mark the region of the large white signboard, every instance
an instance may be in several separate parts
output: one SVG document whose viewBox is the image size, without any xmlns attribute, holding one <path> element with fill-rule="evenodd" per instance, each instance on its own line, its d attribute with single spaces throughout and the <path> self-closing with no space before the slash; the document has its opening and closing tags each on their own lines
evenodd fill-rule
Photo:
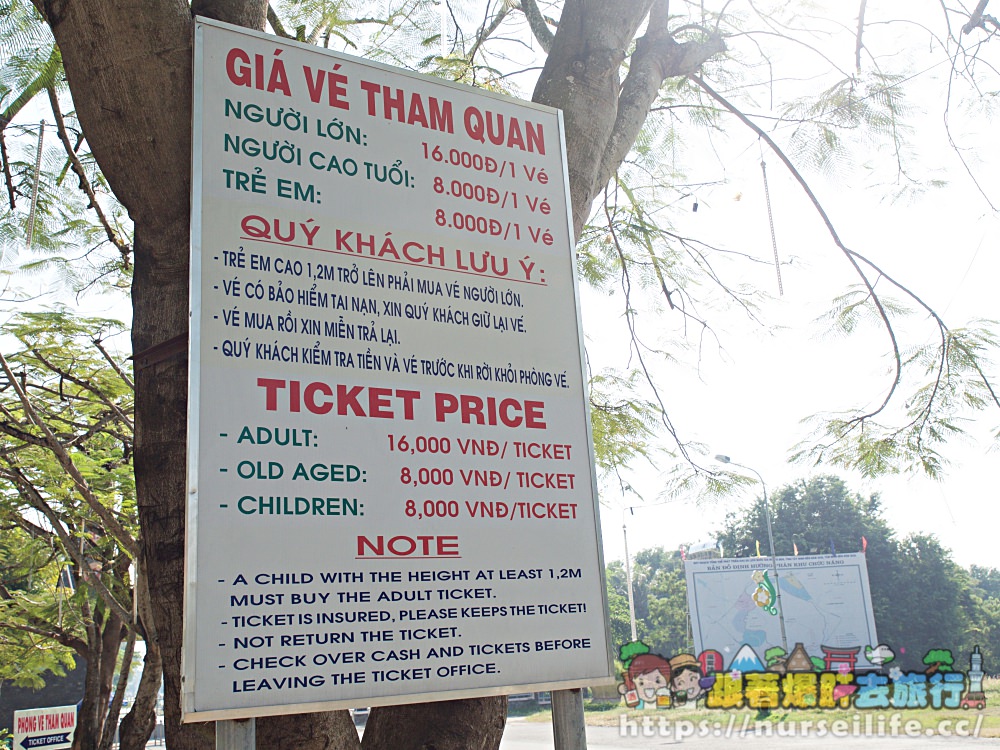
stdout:
<svg viewBox="0 0 1000 750">
<path fill-rule="evenodd" d="M 821 656 L 821 646 L 845 649 L 860 647 L 857 664 L 864 669 L 872 666 L 864 657 L 864 647 L 878 645 L 865 556 L 859 553 L 836 555 L 777 557 L 780 591 L 780 608 L 783 613 L 788 649 L 801 642 L 810 655 Z M 718 651 L 726 658 L 725 669 L 731 669 L 730 661 L 744 645 L 749 645 L 761 659 L 768 648 L 781 645 L 780 619 L 755 602 L 754 593 L 758 586 L 752 574 L 764 570 L 774 579 L 771 557 L 695 560 L 689 560 L 685 563 L 688 597 L 695 648 L 698 653 L 709 648 Z"/>
<path fill-rule="evenodd" d="M 77 721 L 77 710 L 75 705 L 22 710 L 14 712 L 14 729 L 11 747 L 15 750 L 30 750 L 34 748 L 44 748 L 48 750 L 58 750 L 72 747 Z"/>
<path fill-rule="evenodd" d="M 196 25 L 189 488 L 183 706 L 187 721 L 450 698 L 589 684 L 611 674 L 595 486 L 586 409 L 561 120 L 558 112 L 213 22 Z"/>
</svg>

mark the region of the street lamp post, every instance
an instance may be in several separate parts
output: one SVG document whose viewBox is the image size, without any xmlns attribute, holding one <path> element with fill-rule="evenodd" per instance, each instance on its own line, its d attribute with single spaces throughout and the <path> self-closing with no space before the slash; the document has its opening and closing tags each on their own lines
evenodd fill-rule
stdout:
<svg viewBox="0 0 1000 750">
<path fill-rule="evenodd" d="M 781 602 L 781 593 L 772 526 L 770 507 L 765 483 L 760 473 L 751 467 L 733 462 L 729 456 L 719 454 L 714 458 L 721 463 L 744 469 L 753 473 L 758 479 L 761 485 L 763 494 L 766 526 L 772 565 L 782 646 L 787 657 L 788 650 L 783 608 Z"/>
<path fill-rule="evenodd" d="M 623 512 L 623 528 L 624 550 L 626 569 L 628 600 L 632 642 L 637 641 L 637 629 L 634 599 L 632 575 L 630 558 L 628 549 L 627 534 L 627 526 L 624 520 L 624 510 Z"/>
<path fill-rule="evenodd" d="M 632 567 L 628 549 L 627 530 L 625 511 L 627 510 L 630 515 L 634 515 L 634 511 L 636 507 L 645 508 L 669 504 L 673 502 L 672 500 L 653 504 L 638 506 L 628 506 L 623 509 L 623 536 L 629 609 L 630 617 L 631 636 L 633 642 L 637 641 L 637 626 L 634 599 L 634 591 L 632 575 Z"/>
</svg>

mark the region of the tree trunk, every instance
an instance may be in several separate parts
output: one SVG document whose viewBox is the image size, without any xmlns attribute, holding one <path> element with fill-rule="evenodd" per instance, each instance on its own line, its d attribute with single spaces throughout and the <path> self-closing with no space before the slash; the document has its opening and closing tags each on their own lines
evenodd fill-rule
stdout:
<svg viewBox="0 0 1000 750">
<path fill-rule="evenodd" d="M 165 730 L 171 750 L 200 750 L 214 747 L 214 728 L 212 724 L 180 724 L 181 691 L 180 672 L 183 614 L 184 511 L 186 451 L 183 425 L 187 400 L 187 354 L 183 345 L 187 331 L 187 255 L 179 252 L 188 248 L 188 218 L 187 214 L 155 232 L 137 221 L 135 228 L 135 268 L 133 282 L 133 346 L 136 353 L 136 438 L 135 471 L 143 543 L 157 637 L 163 661 Z M 180 341 L 184 352 L 144 366 L 141 352 L 171 340 Z"/>
<path fill-rule="evenodd" d="M 670 28 L 669 0 L 621 0 L 612 4 L 603 0 L 566 0 L 558 30 L 532 96 L 533 101 L 563 109 L 574 233 L 578 238 L 595 200 L 629 153 L 665 80 L 695 74 L 708 59 L 726 50 L 721 36 L 702 30 L 700 39 L 678 42 Z M 644 36 L 635 40 L 636 31 L 648 15 Z M 621 64 L 628 57 L 626 80 L 620 80 Z"/>
<path fill-rule="evenodd" d="M 87 637 L 88 645 L 86 658 L 87 662 L 84 686 L 84 693 L 77 712 L 77 728 L 74 737 L 73 750 L 94 750 L 99 732 L 98 712 L 99 672 L 101 640 L 94 635 L 98 632 L 98 626 L 95 622 L 87 626 Z"/>
<path fill-rule="evenodd" d="M 143 750 L 156 725 L 156 715 L 155 710 L 162 674 L 162 663 L 158 646 L 148 638 L 146 644 L 146 653 L 141 677 L 133 706 L 121 722 L 119 730 L 120 750 Z"/>
<path fill-rule="evenodd" d="M 77 729 L 74 739 L 74 750 L 98 750 L 108 710 L 109 700 L 115 675 L 118 652 L 124 633 L 121 620 L 115 615 L 98 608 L 92 614 L 92 621 L 87 628 L 87 666 L 84 693 L 78 713 Z"/>
<path fill-rule="evenodd" d="M 214 746 L 213 725 L 180 724 L 186 439 L 188 298 L 192 31 L 190 8 L 184 0 L 91 0 L 87 2 L 35 0 L 57 39 L 77 111 L 92 150 L 115 195 L 129 211 L 135 225 L 132 342 L 135 355 L 136 407 L 135 452 L 136 493 L 156 632 L 164 666 L 166 732 L 172 750 L 200 750 Z M 266 0 L 240 3 L 266 9 Z"/>
<path fill-rule="evenodd" d="M 621 84 L 619 72 L 636 30 L 649 10 L 653 0 L 622 0 L 612 3 L 601 0 L 566 0 L 556 35 L 532 96 L 533 101 L 563 110 L 566 135 L 567 158 L 575 237 L 579 234 L 589 215 L 591 204 L 602 186 L 597 185 L 601 159 L 616 122 Z"/>
<path fill-rule="evenodd" d="M 491 698 L 460 700 L 373 708 L 366 724 L 362 747 L 366 750 L 496 750 L 499 746 L 505 726 L 507 703 L 506 695 Z"/>
<path fill-rule="evenodd" d="M 297 750 L 360 750 L 361 745 L 358 733 L 348 711 L 343 710 L 324 713 L 267 717 L 257 720 L 256 729 L 256 746 L 258 750 L 272 750 L 276 748 L 293 748 Z"/>
</svg>

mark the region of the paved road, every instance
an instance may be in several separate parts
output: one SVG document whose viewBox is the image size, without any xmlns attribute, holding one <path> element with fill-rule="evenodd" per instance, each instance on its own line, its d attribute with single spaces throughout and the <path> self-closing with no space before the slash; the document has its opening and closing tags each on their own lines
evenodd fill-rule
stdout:
<svg viewBox="0 0 1000 750">
<path fill-rule="evenodd" d="M 587 727 L 588 750 L 608 750 L 660 748 L 690 744 L 697 750 L 734 750 L 733 742 L 750 745 L 761 750 L 769 750 L 809 746 L 809 750 L 955 750 L 959 748 L 980 748 L 984 750 L 1000 750 L 1000 739 L 884 736 L 820 736 L 815 732 L 806 737 L 770 736 L 751 730 L 744 734 L 737 725 L 730 730 L 726 725 L 715 727 L 709 725 L 700 737 L 698 727 L 688 725 L 675 734 L 686 734 L 689 730 L 694 732 L 693 736 L 681 737 L 675 736 L 674 727 L 664 727 L 661 734 L 660 727 L 654 723 L 644 731 L 642 726 L 636 726 L 635 736 L 624 736 L 618 727 Z M 501 746 L 501 750 L 551 750 L 553 746 L 552 724 L 510 719 Z M 852 728 L 848 723 L 837 728 L 850 733 Z M 884 727 L 883 735 L 890 735 L 890 727 Z M 877 733 L 879 727 L 873 727 L 872 732 Z M 864 732 L 864 726 L 860 725 L 859 732 Z M 624 734 L 631 735 L 628 728 Z"/>
<path fill-rule="evenodd" d="M 588 750 L 645 750 L 692 744 L 695 750 L 734 750 L 733 741 L 751 745 L 750 750 L 791 750 L 808 746 L 809 750 L 959 750 L 1000 750 L 1000 739 L 988 738 L 873 736 L 820 736 L 814 732 L 807 736 L 783 736 L 750 730 L 745 732 L 738 726 L 730 727 L 722 722 L 718 727 L 708 725 L 702 733 L 697 726 L 671 727 L 653 722 L 648 726 L 625 727 L 624 733 L 619 727 L 587 727 Z M 499 750 L 552 750 L 554 746 L 552 724 L 545 722 L 530 722 L 513 717 L 509 721 Z M 148 743 L 148 750 L 164 750 L 164 742 Z M 890 728 L 885 726 L 883 734 L 890 735 Z M 872 733 L 877 735 L 878 727 L 872 727 Z M 851 728 L 848 722 L 845 726 L 849 733 Z"/>
</svg>

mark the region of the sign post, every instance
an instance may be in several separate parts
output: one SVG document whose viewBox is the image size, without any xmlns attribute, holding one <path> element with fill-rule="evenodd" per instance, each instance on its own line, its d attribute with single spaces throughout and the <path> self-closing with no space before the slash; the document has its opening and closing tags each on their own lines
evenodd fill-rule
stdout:
<svg viewBox="0 0 1000 750">
<path fill-rule="evenodd" d="M 552 691 L 552 711 L 554 742 L 554 750 L 587 750 L 582 689 L 577 689 Z"/>
<path fill-rule="evenodd" d="M 579 687 L 607 680 L 612 671 L 565 166 L 562 120 L 557 111 L 231 26 L 199 19 L 196 25 L 189 454 L 183 712 L 185 721 L 214 720 Z"/>
<path fill-rule="evenodd" d="M 241 719 L 216 722 L 216 750 L 256 750 L 255 719 Z"/>
</svg>

